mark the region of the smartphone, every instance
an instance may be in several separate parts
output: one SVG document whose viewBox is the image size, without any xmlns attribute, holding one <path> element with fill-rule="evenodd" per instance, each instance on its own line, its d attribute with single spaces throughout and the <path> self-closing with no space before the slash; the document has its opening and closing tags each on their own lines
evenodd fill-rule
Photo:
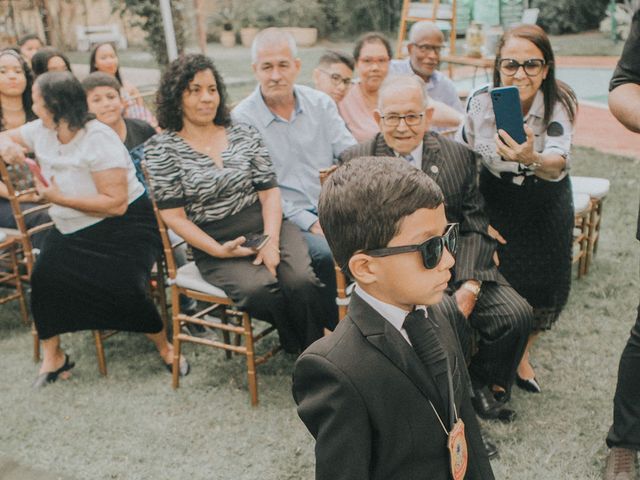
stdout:
<svg viewBox="0 0 640 480">
<path fill-rule="evenodd" d="M 511 86 L 494 88 L 490 91 L 496 122 L 496 128 L 506 131 L 519 145 L 526 141 L 526 134 L 524 130 L 524 123 L 522 109 L 519 94 L 517 87 Z"/>
<path fill-rule="evenodd" d="M 245 242 L 240 246 L 256 250 L 259 250 L 263 248 L 269 240 L 271 236 L 264 234 L 258 234 L 253 233 L 245 235 Z"/>
<path fill-rule="evenodd" d="M 34 177 L 38 179 L 45 187 L 48 187 L 49 185 L 48 181 L 46 180 L 41 171 L 40 166 L 36 162 L 36 161 L 26 156 L 25 162 Z"/>
</svg>

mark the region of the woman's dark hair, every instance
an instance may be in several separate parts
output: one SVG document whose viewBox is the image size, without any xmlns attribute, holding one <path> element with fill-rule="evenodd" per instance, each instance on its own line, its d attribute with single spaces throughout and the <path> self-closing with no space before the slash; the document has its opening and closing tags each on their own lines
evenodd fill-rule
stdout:
<svg viewBox="0 0 640 480">
<path fill-rule="evenodd" d="M 94 114 L 89 113 L 87 104 L 86 95 L 80 81 L 70 72 L 48 72 L 40 76 L 36 79 L 35 84 L 43 98 L 45 106 L 49 112 L 53 115 L 53 120 L 57 124 L 62 120 L 66 121 L 70 130 L 77 130 L 83 127 L 90 120 L 95 118 Z"/>
<path fill-rule="evenodd" d="M 183 126 L 183 117 L 182 96 L 197 73 L 209 69 L 214 75 L 220 100 L 213 123 L 222 126 L 228 126 L 232 123 L 227 103 L 228 99 L 225 85 L 212 60 L 201 54 L 189 54 L 181 56 L 169 64 L 162 76 L 156 97 L 156 114 L 160 127 L 175 131 L 181 130 Z"/>
<path fill-rule="evenodd" d="M 32 100 L 31 91 L 34 79 L 32 71 L 25 59 L 20 54 L 15 52 L 13 49 L 7 49 L 0 51 L 0 57 L 7 55 L 16 58 L 20 64 L 26 79 L 26 84 L 24 92 L 22 94 L 22 105 L 25 112 L 27 122 L 35 119 L 36 117 L 32 110 Z M 2 106 L 0 102 L 0 131 L 4 130 L 2 110 Z"/>
<path fill-rule="evenodd" d="M 103 42 L 95 45 L 91 51 L 90 58 L 90 73 L 98 70 L 96 66 L 96 58 L 97 52 L 99 48 L 105 45 L 110 45 L 113 49 L 116 56 L 118 58 L 116 47 L 113 43 L 109 42 Z M 119 68 L 119 63 L 116 71 L 115 76 L 122 87 L 123 84 Z"/>
<path fill-rule="evenodd" d="M 108 87 L 113 89 L 120 95 L 121 86 L 116 79 L 112 76 L 108 74 L 101 72 L 97 71 L 90 74 L 81 81 L 81 84 L 85 91 L 87 95 L 93 90 L 99 87 Z"/>
<path fill-rule="evenodd" d="M 71 72 L 71 65 L 69 60 L 63 52 L 51 47 L 44 47 L 46 48 L 39 49 L 33 56 L 31 60 L 32 69 L 35 77 L 48 72 L 48 63 L 51 58 L 60 57 L 64 62 L 68 71 Z"/>
<path fill-rule="evenodd" d="M 26 34 L 22 36 L 18 39 L 18 46 L 22 46 L 27 42 L 31 40 L 38 40 L 43 47 L 45 44 L 37 34 L 31 33 L 30 34 Z"/>
<path fill-rule="evenodd" d="M 501 59 L 500 52 L 508 40 L 512 38 L 519 38 L 527 40 L 534 44 L 542 53 L 548 72 L 540 87 L 544 96 L 544 124 L 548 125 L 551 119 L 553 112 L 553 108 L 558 101 L 563 105 L 567 112 L 570 120 L 573 123 L 575 119 L 577 107 L 577 98 L 573 90 L 565 83 L 555 78 L 555 65 L 553 49 L 547 35 L 542 28 L 536 25 L 519 25 L 507 31 L 503 36 L 497 46 L 494 68 L 493 86 L 497 87 L 501 86 L 499 63 Z"/>
<path fill-rule="evenodd" d="M 386 247 L 393 237 L 398 234 L 403 219 L 421 208 L 434 209 L 445 201 L 442 192 L 436 183 L 424 172 L 413 167 L 407 162 L 395 157 L 361 157 L 352 159 L 341 166 L 327 178 L 323 186 L 319 200 L 319 221 L 337 264 L 347 273 L 349 259 L 358 252 Z"/>
<path fill-rule="evenodd" d="M 353 56 L 356 62 L 359 60 L 361 50 L 365 44 L 374 43 L 381 43 L 385 48 L 390 60 L 393 56 L 390 42 L 384 34 L 377 32 L 369 32 L 363 34 L 357 39 L 355 44 Z"/>
</svg>

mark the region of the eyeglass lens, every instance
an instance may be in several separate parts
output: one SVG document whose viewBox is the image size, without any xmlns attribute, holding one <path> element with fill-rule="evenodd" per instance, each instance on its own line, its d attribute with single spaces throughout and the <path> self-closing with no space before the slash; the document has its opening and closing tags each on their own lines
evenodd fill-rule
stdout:
<svg viewBox="0 0 640 480">
<path fill-rule="evenodd" d="M 421 245 L 421 251 L 425 268 L 432 269 L 438 265 L 441 259 L 445 246 L 451 255 L 455 255 L 457 249 L 458 229 L 457 225 L 451 225 L 448 230 L 443 236 L 431 238 Z"/>
<path fill-rule="evenodd" d="M 389 126 L 398 126 L 403 118 L 408 126 L 413 126 L 419 124 L 424 114 L 408 114 L 404 115 L 390 114 L 382 116 L 384 123 Z"/>
<path fill-rule="evenodd" d="M 515 75 L 520 67 L 523 67 L 525 74 L 529 76 L 535 76 L 540 73 L 545 62 L 541 59 L 531 59 L 525 60 L 522 64 L 513 59 L 502 59 L 500 62 L 500 70 L 504 75 L 511 76 Z"/>
</svg>

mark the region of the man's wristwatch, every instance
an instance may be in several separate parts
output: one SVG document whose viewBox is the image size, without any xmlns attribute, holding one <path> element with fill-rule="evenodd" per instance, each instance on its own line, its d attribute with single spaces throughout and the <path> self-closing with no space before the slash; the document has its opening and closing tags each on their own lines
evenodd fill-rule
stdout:
<svg viewBox="0 0 640 480">
<path fill-rule="evenodd" d="M 477 281 L 478 283 L 477 285 L 476 282 L 471 282 L 467 281 L 462 284 L 461 287 L 473 293 L 477 300 L 481 290 L 481 282 Z"/>
</svg>

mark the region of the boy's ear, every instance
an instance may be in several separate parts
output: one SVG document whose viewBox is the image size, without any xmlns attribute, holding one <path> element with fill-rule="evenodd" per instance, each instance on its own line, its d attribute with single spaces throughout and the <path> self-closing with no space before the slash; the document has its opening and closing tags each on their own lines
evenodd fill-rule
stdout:
<svg viewBox="0 0 640 480">
<path fill-rule="evenodd" d="M 360 283 L 365 285 L 369 285 L 377 282 L 375 259 L 364 253 L 355 253 L 350 259 L 348 264 L 350 272 L 354 279 Z"/>
</svg>

